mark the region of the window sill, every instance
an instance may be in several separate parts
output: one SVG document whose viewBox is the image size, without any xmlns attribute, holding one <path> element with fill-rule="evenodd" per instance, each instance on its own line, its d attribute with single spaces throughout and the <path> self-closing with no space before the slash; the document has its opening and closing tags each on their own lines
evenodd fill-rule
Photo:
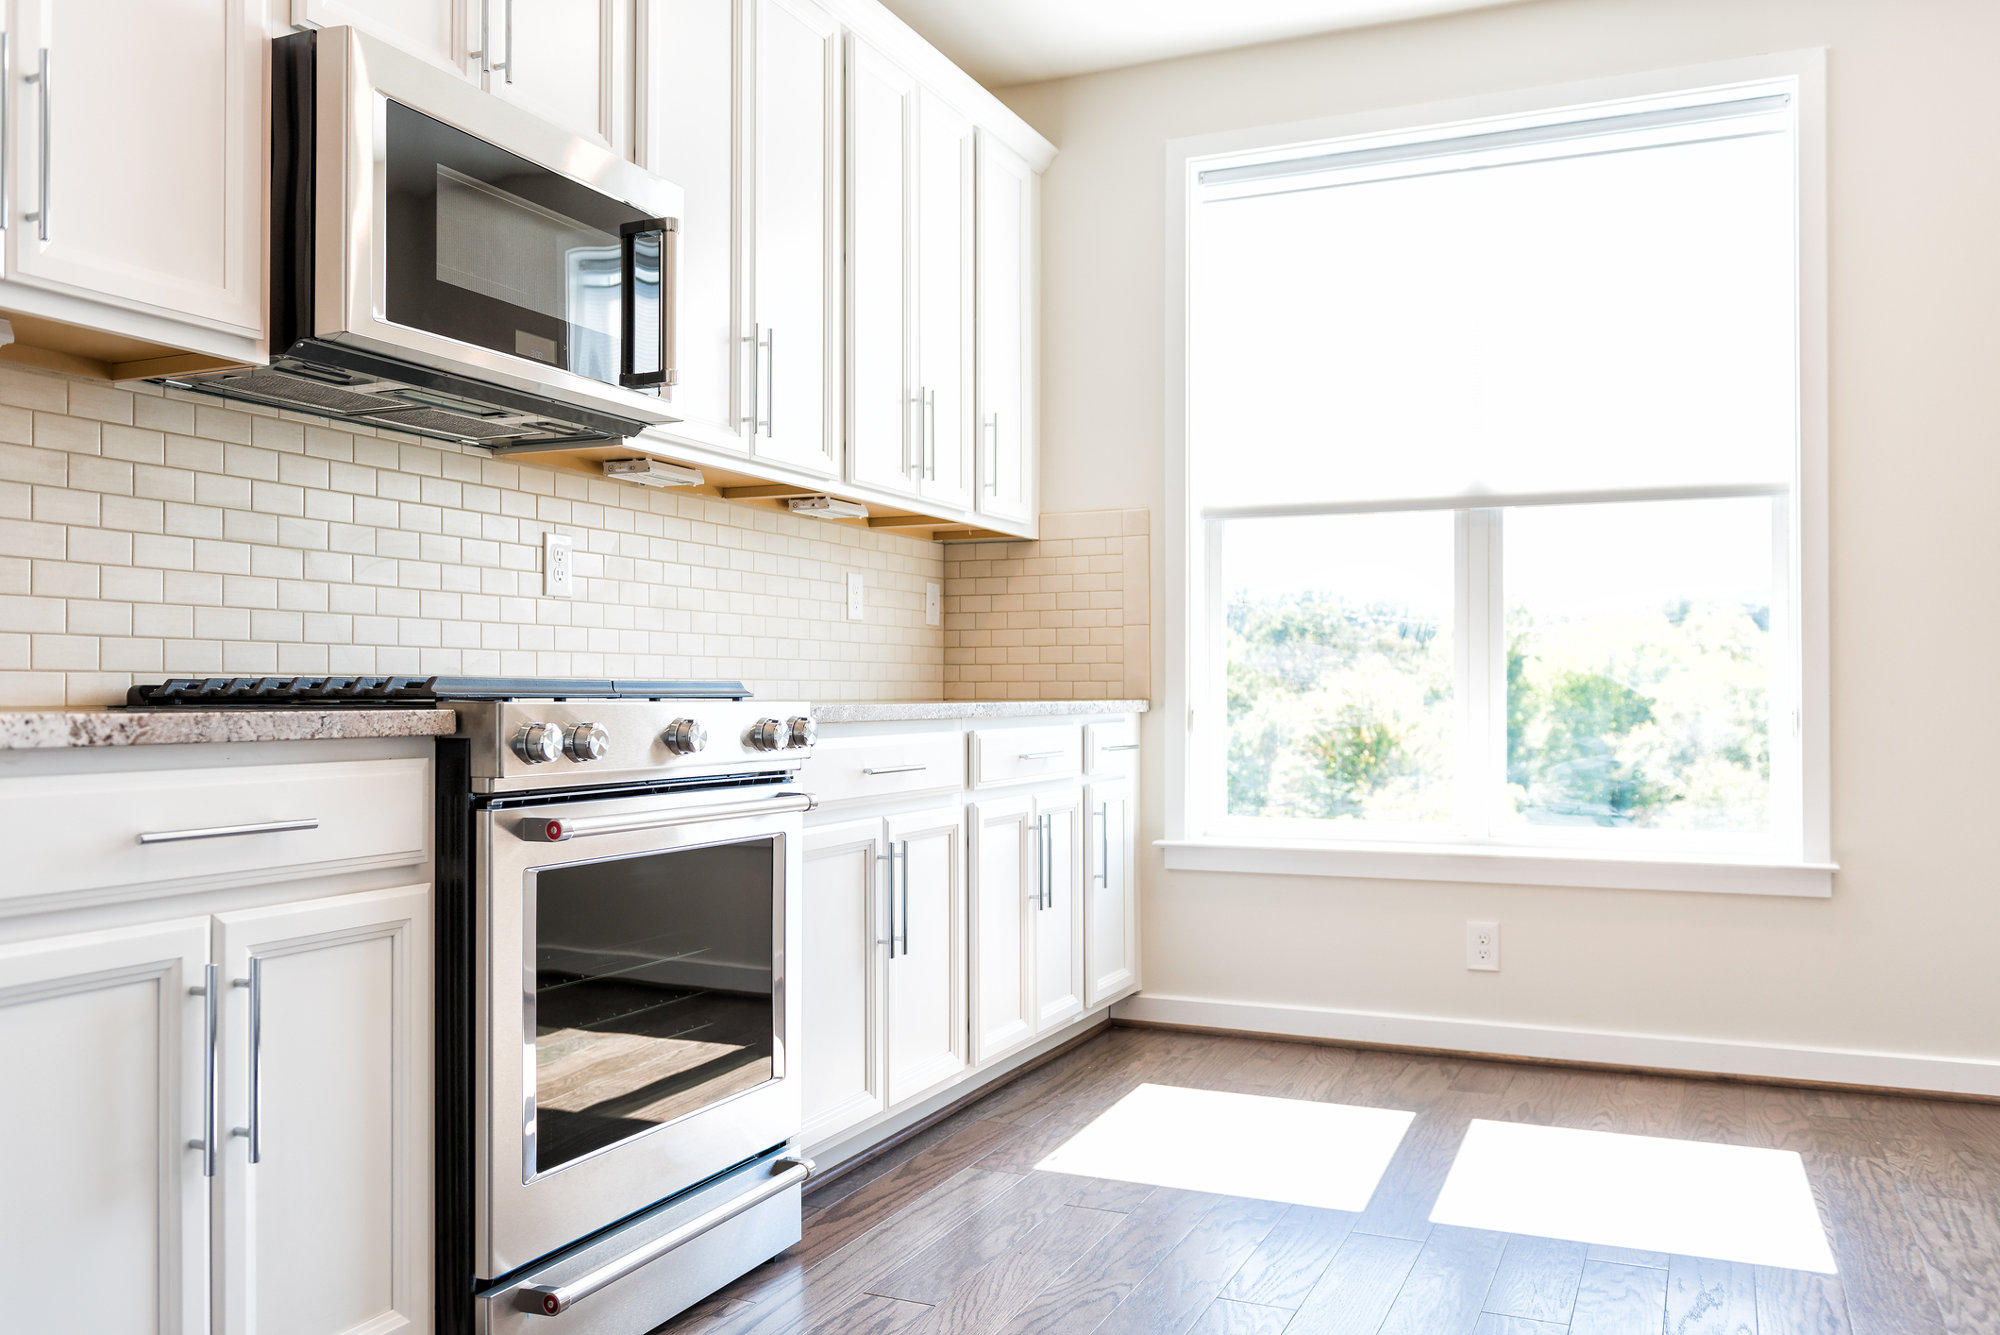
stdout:
<svg viewBox="0 0 2000 1335">
<path fill-rule="evenodd" d="M 1529 850 L 1412 845 L 1332 846 L 1204 839 L 1158 841 L 1167 870 L 1482 883 L 1831 898 L 1836 864 L 1670 856 L 1614 857 L 1556 849 Z"/>
</svg>

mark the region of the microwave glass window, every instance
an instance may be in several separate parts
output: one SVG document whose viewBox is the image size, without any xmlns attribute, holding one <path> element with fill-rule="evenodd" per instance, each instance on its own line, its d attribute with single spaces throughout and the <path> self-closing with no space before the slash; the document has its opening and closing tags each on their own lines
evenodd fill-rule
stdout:
<svg viewBox="0 0 2000 1335">
<path fill-rule="evenodd" d="M 559 368 L 610 384 L 619 384 L 625 296 L 620 229 L 643 218 L 635 209 L 393 101 L 387 103 L 387 315 L 398 324 Z M 642 252 L 634 279 L 640 340 L 657 342 L 659 270 L 656 245 L 650 269 Z M 659 354 L 641 350 L 639 366 Z"/>
<path fill-rule="evenodd" d="M 780 1009 L 774 982 L 780 853 L 776 840 L 767 838 L 533 872 L 532 1055 L 529 1125 L 532 1171 L 541 1174 L 774 1079 Z"/>
</svg>

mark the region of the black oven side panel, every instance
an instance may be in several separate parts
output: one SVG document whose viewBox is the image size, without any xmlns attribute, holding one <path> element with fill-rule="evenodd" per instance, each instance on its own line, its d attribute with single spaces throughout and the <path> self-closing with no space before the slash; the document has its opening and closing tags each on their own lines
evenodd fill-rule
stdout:
<svg viewBox="0 0 2000 1335">
<path fill-rule="evenodd" d="M 476 929 L 476 831 L 468 741 L 443 737 L 436 745 L 435 950 L 436 1078 L 435 1211 L 435 1335 L 473 1335 L 475 1326 L 474 1271 L 475 1138 L 474 1077 Z"/>
</svg>

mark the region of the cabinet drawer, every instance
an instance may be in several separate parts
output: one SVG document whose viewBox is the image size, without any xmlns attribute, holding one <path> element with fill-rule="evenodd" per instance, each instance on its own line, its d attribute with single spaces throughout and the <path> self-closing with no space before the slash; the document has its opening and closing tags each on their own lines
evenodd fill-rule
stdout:
<svg viewBox="0 0 2000 1335">
<path fill-rule="evenodd" d="M 1075 775 L 1081 771 L 1082 730 L 1076 723 L 1040 727 L 974 730 L 971 747 L 974 788 Z"/>
<path fill-rule="evenodd" d="M 1088 773 L 1129 773 L 1135 769 L 1138 746 L 1138 730 L 1135 719 L 1122 718 L 1085 725 L 1085 753 Z"/>
<path fill-rule="evenodd" d="M 936 791 L 957 791 L 965 787 L 965 753 L 962 734 L 955 731 L 869 736 L 821 737 L 800 773 L 799 785 L 824 805 Z"/>
<path fill-rule="evenodd" d="M 433 815 L 428 760 L 409 758 L 47 776 L 18 776 L 0 780 L 0 805 L 16 828 L 33 836 L 17 840 L 8 875 L 0 880 L 0 903 L 65 893 L 205 878 L 241 878 L 267 873 L 298 874 L 322 864 L 356 865 L 422 861 L 426 857 Z"/>
</svg>

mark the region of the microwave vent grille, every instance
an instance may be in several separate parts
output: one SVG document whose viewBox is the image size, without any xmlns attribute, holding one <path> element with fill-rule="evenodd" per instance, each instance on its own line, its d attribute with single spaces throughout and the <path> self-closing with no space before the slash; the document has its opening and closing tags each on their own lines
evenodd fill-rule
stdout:
<svg viewBox="0 0 2000 1335">
<path fill-rule="evenodd" d="M 449 435 L 471 440 L 501 439 L 539 434 L 515 422 L 499 422 L 468 415 L 427 408 L 375 414 L 375 419 L 385 426 Z"/>
<path fill-rule="evenodd" d="M 274 371 L 256 371 L 245 374 L 226 377 L 226 387 L 235 392 L 287 404 L 297 404 L 312 410 L 342 414 L 378 414 L 385 405 L 381 397 L 357 393 L 310 379 Z"/>
</svg>

